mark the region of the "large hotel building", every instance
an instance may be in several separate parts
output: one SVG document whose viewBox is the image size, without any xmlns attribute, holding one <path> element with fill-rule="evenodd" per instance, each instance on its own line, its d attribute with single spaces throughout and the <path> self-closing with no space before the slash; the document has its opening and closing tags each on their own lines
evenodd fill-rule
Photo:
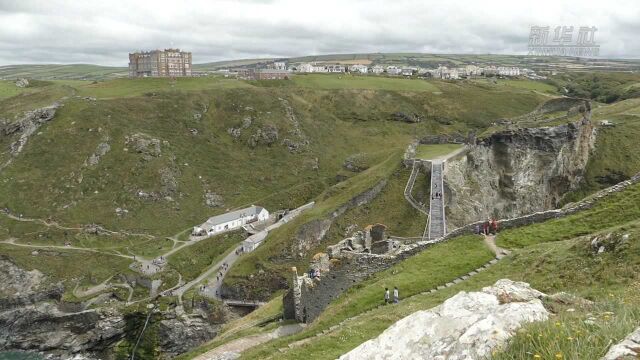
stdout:
<svg viewBox="0 0 640 360">
<path fill-rule="evenodd" d="M 129 77 L 180 77 L 191 76 L 192 60 L 192 56 L 191 52 L 183 52 L 178 49 L 166 49 L 163 51 L 157 50 L 146 52 L 129 53 Z"/>
</svg>

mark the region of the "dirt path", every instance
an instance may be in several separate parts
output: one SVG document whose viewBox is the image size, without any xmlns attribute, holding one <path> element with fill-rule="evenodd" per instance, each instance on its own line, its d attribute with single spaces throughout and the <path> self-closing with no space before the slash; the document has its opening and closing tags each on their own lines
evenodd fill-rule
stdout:
<svg viewBox="0 0 640 360">
<path fill-rule="evenodd" d="M 496 256 L 496 257 L 500 257 L 506 255 L 510 253 L 508 250 L 501 248 L 497 246 L 495 241 L 496 235 L 483 235 L 483 240 L 485 244 Z"/>
<path fill-rule="evenodd" d="M 300 324 L 291 324 L 282 326 L 268 333 L 252 335 L 237 339 L 222 345 L 194 358 L 193 360 L 218 360 L 235 358 L 245 351 L 251 348 L 277 338 L 294 334 L 304 329 L 304 326 Z"/>
</svg>

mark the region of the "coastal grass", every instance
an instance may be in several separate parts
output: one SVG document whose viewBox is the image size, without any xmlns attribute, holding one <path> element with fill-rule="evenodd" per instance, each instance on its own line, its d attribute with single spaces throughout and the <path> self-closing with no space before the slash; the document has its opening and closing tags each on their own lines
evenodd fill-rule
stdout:
<svg viewBox="0 0 640 360">
<path fill-rule="evenodd" d="M 448 154 L 453 152 L 459 149 L 464 146 L 461 144 L 419 144 L 416 150 L 416 158 L 428 160 L 433 160 L 441 158 Z"/>
</svg>

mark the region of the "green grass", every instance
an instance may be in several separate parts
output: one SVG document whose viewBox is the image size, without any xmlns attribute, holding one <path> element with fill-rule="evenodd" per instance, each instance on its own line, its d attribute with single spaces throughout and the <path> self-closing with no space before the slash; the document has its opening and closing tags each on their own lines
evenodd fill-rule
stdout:
<svg viewBox="0 0 640 360">
<path fill-rule="evenodd" d="M 438 159 L 463 147 L 463 145 L 459 144 L 419 144 L 416 150 L 416 158 L 429 160 L 434 159 Z"/>
<path fill-rule="evenodd" d="M 218 262 L 233 248 L 246 238 L 245 233 L 239 232 L 225 233 L 202 240 L 195 244 L 191 245 L 172 255 L 168 259 L 168 264 L 182 275 L 185 282 L 188 282 L 196 278 L 208 267 Z"/>
<path fill-rule="evenodd" d="M 41 65 L 13 65 L 0 67 L 0 79 L 14 79 L 20 77 L 49 80 L 58 79 L 74 79 L 93 80 L 127 76 L 127 68 L 123 67 L 112 67 L 84 64 L 72 64 L 68 65 L 54 64 L 45 64 Z"/>
<path fill-rule="evenodd" d="M 511 87 L 530 90 L 536 91 L 548 94 L 557 95 L 557 88 L 547 83 L 540 81 L 524 79 L 513 79 L 511 80 L 498 80 L 498 85 L 508 86 Z"/>
<path fill-rule="evenodd" d="M 439 89 L 435 82 L 418 79 L 391 78 L 387 77 L 371 76 L 357 76 L 345 74 L 338 75 L 330 74 L 310 74 L 308 75 L 297 75 L 293 76 L 291 81 L 297 86 L 318 89 L 358 89 L 381 90 L 406 91 L 420 91 L 437 92 Z"/>
<path fill-rule="evenodd" d="M 499 246 L 510 248 L 517 248 L 529 246 L 534 244 L 568 239 L 592 233 L 615 226 L 620 226 L 636 220 L 640 218 L 640 184 L 635 184 L 623 192 L 614 194 L 600 201 L 591 209 L 565 217 L 514 229 L 507 229 L 501 232 L 497 241 Z"/>
</svg>

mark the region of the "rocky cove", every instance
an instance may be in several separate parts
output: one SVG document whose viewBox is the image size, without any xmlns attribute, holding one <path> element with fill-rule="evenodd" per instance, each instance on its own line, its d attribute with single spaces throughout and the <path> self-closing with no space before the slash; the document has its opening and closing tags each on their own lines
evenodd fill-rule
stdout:
<svg viewBox="0 0 640 360">
<path fill-rule="evenodd" d="M 579 121 L 556 126 L 533 128 L 522 128 L 497 132 L 468 145 L 468 151 L 456 158 L 446 161 L 444 170 L 447 228 L 451 230 L 488 217 L 510 218 L 558 207 L 565 194 L 578 186 L 584 174 L 585 168 L 595 144 L 596 131 L 591 122 L 585 118 Z"/>
</svg>

